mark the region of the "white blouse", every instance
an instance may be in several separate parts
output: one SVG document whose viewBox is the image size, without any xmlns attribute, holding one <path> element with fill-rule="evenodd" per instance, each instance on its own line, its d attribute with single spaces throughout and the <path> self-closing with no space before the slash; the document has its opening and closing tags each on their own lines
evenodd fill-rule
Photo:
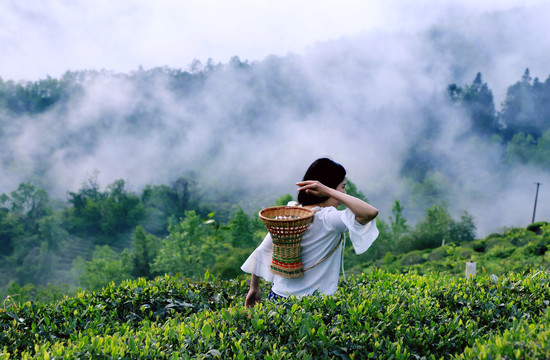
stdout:
<svg viewBox="0 0 550 360">
<path fill-rule="evenodd" d="M 311 210 L 315 211 L 314 219 L 305 232 L 301 242 L 301 252 L 303 268 L 306 269 L 315 264 L 333 250 L 338 244 L 341 234 L 349 230 L 350 238 L 356 253 L 360 254 L 366 251 L 380 234 L 374 219 L 365 225 L 362 225 L 355 220 L 355 215 L 348 209 L 340 211 L 333 207 L 317 207 Z M 286 297 L 290 295 L 300 296 L 313 294 L 317 290 L 322 294 L 333 294 L 337 288 L 340 271 L 340 265 L 342 250 L 342 244 L 325 260 L 313 268 L 305 271 L 302 277 L 290 279 L 273 274 L 270 270 L 272 255 L 272 239 L 269 232 L 261 243 L 240 268 L 245 272 L 256 275 L 268 281 L 273 283 L 272 290 L 275 294 Z"/>
</svg>

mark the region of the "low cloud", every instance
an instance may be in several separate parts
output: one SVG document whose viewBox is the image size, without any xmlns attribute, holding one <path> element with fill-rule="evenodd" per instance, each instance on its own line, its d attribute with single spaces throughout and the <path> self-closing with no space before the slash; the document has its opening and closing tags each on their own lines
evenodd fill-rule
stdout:
<svg viewBox="0 0 550 360">
<path fill-rule="evenodd" d="M 58 198 L 78 189 L 83 180 L 95 170 L 99 171 L 99 181 L 103 186 L 122 177 L 135 191 L 150 183 L 169 183 L 180 176 L 194 174 L 204 188 L 217 192 L 232 191 L 242 195 L 242 203 L 249 211 L 271 203 L 282 194 L 295 192 L 295 184 L 312 160 L 327 155 L 346 166 L 350 178 L 382 212 L 385 220 L 395 199 L 402 199 L 413 217 L 423 213 L 400 170 L 413 148 L 427 147 L 437 162 L 436 171 L 430 175 L 447 184 L 444 199 L 455 215 L 467 210 L 475 217 L 480 233 L 485 234 L 505 226 L 524 226 L 530 222 L 536 181 L 542 182 L 536 219 L 548 219 L 550 198 L 544 187 L 549 183 L 549 173 L 530 167 L 518 167 L 511 173 L 500 163 L 503 150 L 500 145 L 460 137 L 469 127 L 468 120 L 445 100 L 446 86 L 452 83 L 463 86 L 472 82 L 478 71 L 494 92 L 497 109 L 504 98 L 507 87 L 518 81 L 526 68 L 543 81 L 550 73 L 546 60 L 550 39 L 539 36 L 546 31 L 539 16 L 550 11 L 548 4 L 529 8 L 508 10 L 467 17 L 445 15 L 444 22 L 410 32 L 373 30 L 316 44 L 300 55 L 272 56 L 250 63 L 235 59 L 212 70 L 195 73 L 185 89 L 175 88 L 169 70 L 121 75 L 106 73 L 86 82 L 84 93 L 73 97 L 66 107 L 55 107 L 45 113 L 13 119 L 2 127 L 0 159 L 8 175 L 0 179 L 0 193 L 14 190 L 19 182 L 29 180 L 38 182 Z M 424 135 L 435 123 L 439 130 L 429 139 Z"/>
</svg>

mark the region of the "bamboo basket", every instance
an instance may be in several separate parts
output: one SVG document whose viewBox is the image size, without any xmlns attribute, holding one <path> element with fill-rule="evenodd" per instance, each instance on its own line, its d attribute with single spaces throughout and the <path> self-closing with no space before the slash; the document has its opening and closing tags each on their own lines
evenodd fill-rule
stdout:
<svg viewBox="0 0 550 360">
<path fill-rule="evenodd" d="M 294 206 L 277 206 L 263 209 L 259 212 L 259 216 L 271 235 L 273 242 L 273 249 L 272 262 L 269 268 L 271 272 L 286 278 L 297 278 L 303 276 L 303 268 L 301 260 L 301 240 L 304 233 L 313 219 L 314 213 L 312 210 Z"/>
</svg>

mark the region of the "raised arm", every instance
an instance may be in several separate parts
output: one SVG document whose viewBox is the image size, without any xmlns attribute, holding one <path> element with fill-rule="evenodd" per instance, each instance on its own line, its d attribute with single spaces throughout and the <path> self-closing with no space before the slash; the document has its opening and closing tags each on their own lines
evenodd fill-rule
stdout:
<svg viewBox="0 0 550 360">
<path fill-rule="evenodd" d="M 296 184 L 299 191 L 303 190 L 316 196 L 323 197 L 329 197 L 345 205 L 355 214 L 355 218 L 360 224 L 364 225 L 378 216 L 378 211 L 379 210 L 362 200 L 347 194 L 343 188 L 333 189 L 317 181 L 302 181 L 297 183 Z"/>
</svg>

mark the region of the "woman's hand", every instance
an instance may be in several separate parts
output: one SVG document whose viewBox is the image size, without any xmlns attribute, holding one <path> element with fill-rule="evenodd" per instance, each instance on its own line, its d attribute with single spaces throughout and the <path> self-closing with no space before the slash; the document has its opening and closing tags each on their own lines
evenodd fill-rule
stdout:
<svg viewBox="0 0 550 360">
<path fill-rule="evenodd" d="M 330 197 L 329 193 L 332 189 L 318 181 L 314 180 L 310 180 L 306 181 L 302 181 L 295 184 L 300 188 L 298 188 L 298 192 L 303 190 L 307 193 L 319 197 Z"/>
<path fill-rule="evenodd" d="M 246 297 L 245 302 L 245 307 L 249 308 L 250 307 L 254 307 L 257 302 L 258 304 L 261 300 L 261 289 L 259 285 L 259 277 L 254 274 L 252 274 L 250 284 L 250 289 Z"/>
<path fill-rule="evenodd" d="M 255 304 L 260 303 L 261 299 L 261 290 L 259 289 L 250 289 L 246 297 L 245 302 L 245 307 L 249 308 L 255 306 Z"/>
<path fill-rule="evenodd" d="M 354 213 L 356 219 L 360 224 L 364 225 L 374 219 L 378 214 L 378 210 L 362 200 L 345 193 L 345 180 L 340 183 L 336 189 L 331 188 L 315 180 L 296 182 L 299 191 L 305 191 L 310 194 L 320 197 L 326 197 L 330 198 L 318 206 L 332 206 L 336 207 L 343 203 L 350 210 Z"/>
</svg>

